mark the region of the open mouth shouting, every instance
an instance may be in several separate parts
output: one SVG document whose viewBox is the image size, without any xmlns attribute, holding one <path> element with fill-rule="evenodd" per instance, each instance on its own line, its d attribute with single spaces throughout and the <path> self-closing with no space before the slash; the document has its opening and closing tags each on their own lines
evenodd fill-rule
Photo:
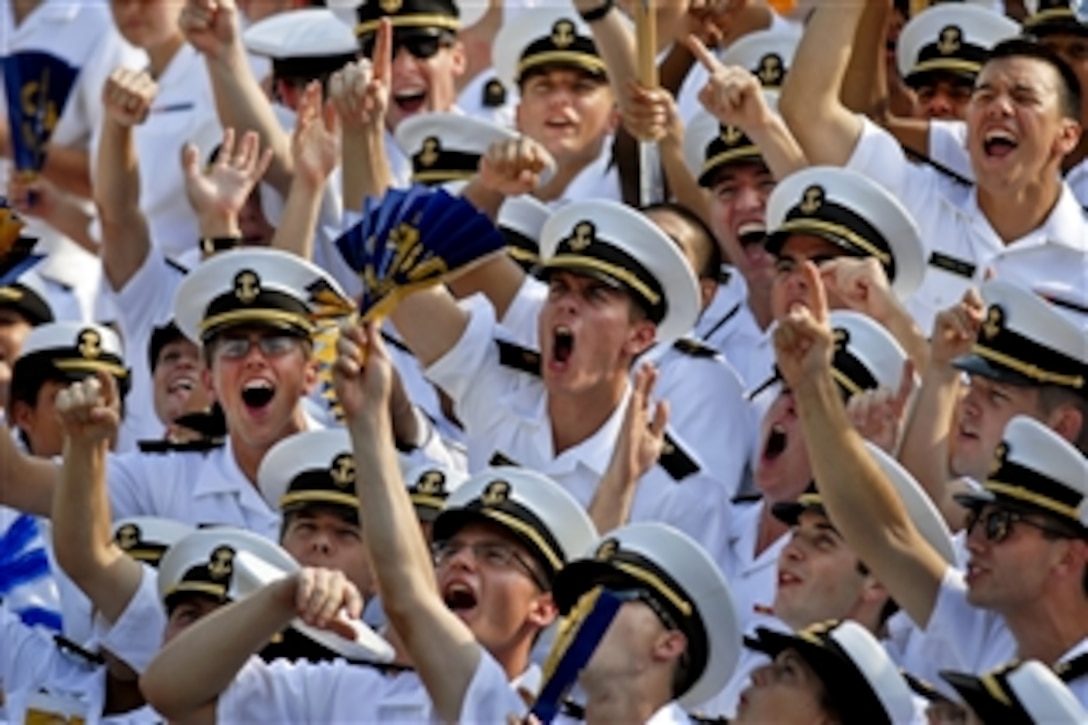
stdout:
<svg viewBox="0 0 1088 725">
<path fill-rule="evenodd" d="M 463 620 L 467 620 L 477 609 L 479 597 L 472 587 L 466 582 L 462 580 L 451 580 L 443 587 L 441 592 L 443 600 L 447 608 Z"/>
<path fill-rule="evenodd" d="M 569 327 L 564 325 L 558 325 L 553 329 L 549 356 L 547 362 L 548 367 L 554 371 L 561 372 L 567 369 L 575 347 L 575 338 L 573 330 Z"/>
<path fill-rule="evenodd" d="M 782 424 L 776 423 L 771 428 L 768 434 L 761 456 L 762 463 L 772 463 L 780 457 L 787 447 L 788 441 L 788 435 L 785 428 Z"/>
<path fill-rule="evenodd" d="M 750 246 L 757 245 L 761 250 L 766 238 L 766 225 L 758 221 L 749 221 L 740 224 L 736 230 L 736 235 L 739 242 L 747 251 Z"/>
<path fill-rule="evenodd" d="M 419 87 L 413 87 L 399 90 L 392 95 L 392 100 L 399 110 L 404 114 L 414 114 L 424 110 L 427 98 L 427 93 L 425 88 Z"/>
<path fill-rule="evenodd" d="M 256 378 L 248 381 L 243 385 L 242 394 L 242 401 L 249 412 L 255 414 L 261 414 L 271 403 L 275 393 L 275 386 L 267 379 Z"/>
<path fill-rule="evenodd" d="M 983 151 L 986 157 L 992 159 L 1003 159 L 1009 156 L 1018 148 L 1019 142 L 1015 134 L 1005 129 L 992 129 L 985 132 L 983 136 Z"/>
</svg>

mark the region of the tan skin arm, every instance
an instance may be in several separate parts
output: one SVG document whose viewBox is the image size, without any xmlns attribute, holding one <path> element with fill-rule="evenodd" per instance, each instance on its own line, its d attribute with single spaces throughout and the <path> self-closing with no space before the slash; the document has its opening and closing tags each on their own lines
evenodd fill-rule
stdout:
<svg viewBox="0 0 1088 725">
<path fill-rule="evenodd" d="M 810 163 L 841 166 L 847 162 L 862 132 L 862 121 L 842 104 L 840 90 L 853 47 L 855 32 L 866 4 L 863 0 L 822 0 L 809 19 L 782 88 L 778 109 Z"/>
<path fill-rule="evenodd" d="M 806 304 L 795 304 L 773 334 L 778 368 L 794 394 L 805 435 L 805 440 L 812 470 L 829 515 L 848 544 L 919 627 L 928 625 L 948 565 L 917 530 L 898 494 L 865 449 L 862 437 L 853 429 L 830 371 L 834 343 L 827 321 L 827 305 L 816 266 L 806 261 L 801 272 L 807 277 L 810 298 Z"/>
<path fill-rule="evenodd" d="M 387 411 L 394 373 L 376 324 L 369 324 L 365 329 L 354 327 L 344 329 L 340 338 L 335 373 L 336 390 L 346 414 L 357 467 L 370 473 L 359 482 L 360 522 L 370 550 L 384 553 L 373 560 L 385 613 L 407 649 L 416 668 L 429 693 L 437 716 L 444 722 L 455 722 L 481 656 L 481 648 L 466 625 L 446 607 L 438 592 L 431 556 L 417 526 L 415 511 L 401 477 Z"/>
<path fill-rule="evenodd" d="M 75 383 L 57 394 L 56 406 L 64 431 L 65 439 L 59 486 L 53 498 L 52 521 L 63 535 L 54 537 L 54 553 L 59 564 L 109 623 L 118 619 L 138 589 L 143 575 L 142 565 L 124 554 L 111 538 L 112 518 L 106 484 L 106 461 L 111 440 L 115 437 L 119 426 L 116 383 L 111 376 L 101 373 L 96 377 Z"/>
</svg>

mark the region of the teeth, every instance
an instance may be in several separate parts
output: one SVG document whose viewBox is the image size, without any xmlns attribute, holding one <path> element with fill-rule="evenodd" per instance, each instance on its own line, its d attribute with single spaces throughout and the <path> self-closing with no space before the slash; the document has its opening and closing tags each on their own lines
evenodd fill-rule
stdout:
<svg viewBox="0 0 1088 725">
<path fill-rule="evenodd" d="M 573 333 L 570 327 L 564 326 L 557 326 L 555 329 L 555 333 L 558 335 L 572 335 Z"/>
<path fill-rule="evenodd" d="M 775 433 L 784 434 L 786 431 L 785 427 L 781 424 L 777 423 L 772 426 L 771 430 Z"/>
<path fill-rule="evenodd" d="M 271 389 L 272 387 L 271 383 L 265 380 L 251 380 L 244 384 L 243 390 L 266 389 Z"/>
<path fill-rule="evenodd" d="M 999 130 L 992 130 L 985 135 L 985 141 L 1002 140 L 1007 141 L 1011 143 L 1015 143 L 1015 137 L 1010 133 L 1006 131 L 998 129 Z"/>
<path fill-rule="evenodd" d="M 751 234 L 763 234 L 766 232 L 766 228 L 764 224 L 757 222 L 748 222 L 739 226 L 737 231 L 738 235 L 742 237 Z"/>
</svg>

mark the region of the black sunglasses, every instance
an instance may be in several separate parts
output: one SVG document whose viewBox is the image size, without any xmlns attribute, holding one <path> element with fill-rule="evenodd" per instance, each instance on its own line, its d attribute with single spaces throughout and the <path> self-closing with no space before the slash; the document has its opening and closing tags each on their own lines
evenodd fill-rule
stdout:
<svg viewBox="0 0 1088 725">
<path fill-rule="evenodd" d="M 401 33 L 395 31 L 393 35 L 393 56 L 395 57 L 398 50 L 403 47 L 415 58 L 425 60 L 434 57 L 444 47 L 452 47 L 452 39 L 450 35 L 444 32 L 436 35 L 425 33 L 413 32 Z M 376 33 L 369 33 L 359 38 L 360 54 L 367 59 L 373 59 L 377 37 Z"/>
<path fill-rule="evenodd" d="M 630 588 L 632 589 L 612 590 L 613 594 L 622 601 L 638 601 L 648 606 L 659 619 L 666 630 L 679 630 L 680 628 L 674 616 L 664 607 L 657 597 L 647 590 L 642 588 Z"/>
<path fill-rule="evenodd" d="M 1072 533 L 1030 518 L 1022 513 L 1008 509 L 1000 508 L 991 509 L 984 517 L 980 509 L 969 509 L 966 519 L 966 535 L 970 536 L 976 525 L 981 522 L 985 538 L 990 542 L 999 543 L 1007 539 L 1012 533 L 1013 527 L 1017 524 L 1026 524 L 1057 537 L 1066 538 L 1073 538 Z"/>
</svg>

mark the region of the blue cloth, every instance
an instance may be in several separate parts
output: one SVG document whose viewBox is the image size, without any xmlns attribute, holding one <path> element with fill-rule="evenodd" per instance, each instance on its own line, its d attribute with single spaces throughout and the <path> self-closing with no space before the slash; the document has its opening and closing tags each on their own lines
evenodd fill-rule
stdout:
<svg viewBox="0 0 1088 725">
<path fill-rule="evenodd" d="M 58 590 L 52 576 L 45 541 L 41 525 L 35 517 L 0 507 L 0 599 L 8 610 L 19 616 L 24 623 L 54 631 L 61 631 L 62 623 Z"/>
</svg>

